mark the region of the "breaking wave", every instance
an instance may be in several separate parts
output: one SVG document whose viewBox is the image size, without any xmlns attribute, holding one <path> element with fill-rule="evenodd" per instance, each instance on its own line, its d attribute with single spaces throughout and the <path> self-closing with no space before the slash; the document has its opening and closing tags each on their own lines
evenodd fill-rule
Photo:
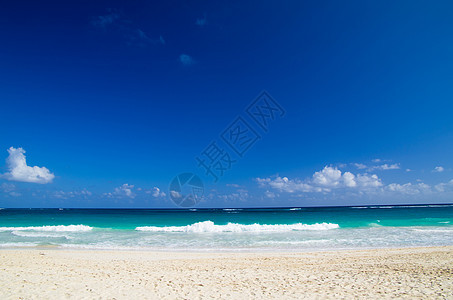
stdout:
<svg viewBox="0 0 453 300">
<path fill-rule="evenodd" d="M 161 232 L 191 232 L 195 233 L 210 232 L 279 232 L 292 231 L 315 230 L 326 230 L 339 228 L 339 224 L 328 223 L 304 224 L 300 223 L 292 224 L 278 224 L 272 225 L 250 224 L 250 225 L 234 223 L 229 223 L 225 225 L 216 225 L 211 221 L 206 221 L 184 226 L 174 226 L 162 227 L 150 226 L 138 227 L 134 230 L 140 231 Z"/>
<path fill-rule="evenodd" d="M 57 225 L 53 226 L 41 226 L 19 227 L 0 227 L 0 231 L 35 231 L 56 232 L 83 232 L 90 231 L 94 228 L 89 226 L 83 225 Z"/>
</svg>

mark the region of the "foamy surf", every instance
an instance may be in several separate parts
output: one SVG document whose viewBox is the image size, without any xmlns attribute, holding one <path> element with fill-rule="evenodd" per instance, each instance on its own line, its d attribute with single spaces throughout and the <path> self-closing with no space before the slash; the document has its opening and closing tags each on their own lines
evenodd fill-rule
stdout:
<svg viewBox="0 0 453 300">
<path fill-rule="evenodd" d="M 53 226 L 40 226 L 18 227 L 0 227 L 0 231 L 47 231 L 62 232 L 83 232 L 90 231 L 94 228 L 89 226 L 83 225 L 57 225 Z"/>
<path fill-rule="evenodd" d="M 138 227 L 134 230 L 140 231 L 163 232 L 190 232 L 194 233 L 213 232 L 217 233 L 220 232 L 283 232 L 292 231 L 315 230 L 326 230 L 339 228 L 338 224 L 327 223 L 305 224 L 300 223 L 292 224 L 277 224 L 273 225 L 261 224 L 250 224 L 250 225 L 234 223 L 229 223 L 225 225 L 217 225 L 210 221 L 205 221 L 183 226 L 172 226 L 164 227 L 150 226 Z"/>
<path fill-rule="evenodd" d="M 101 249 L 120 249 L 162 251 L 174 250 L 179 251 L 221 251 L 225 249 L 231 251 L 290 251 L 354 249 L 389 247 L 440 246 L 453 245 L 453 207 L 449 206 L 417 208 L 418 206 L 403 208 L 396 206 L 388 209 L 352 209 L 348 207 L 300 209 L 296 207 L 273 209 L 200 209 L 196 211 L 182 210 L 65 210 L 63 215 L 59 209 L 28 210 L 8 209 L 0 210 L 0 248 L 41 247 Z"/>
<path fill-rule="evenodd" d="M 70 239 L 72 238 L 67 235 L 63 234 L 59 232 L 48 232 L 50 231 L 45 232 L 33 231 L 23 231 L 17 230 L 19 231 L 12 231 L 11 234 L 20 237 L 39 238 L 58 238 Z"/>
</svg>

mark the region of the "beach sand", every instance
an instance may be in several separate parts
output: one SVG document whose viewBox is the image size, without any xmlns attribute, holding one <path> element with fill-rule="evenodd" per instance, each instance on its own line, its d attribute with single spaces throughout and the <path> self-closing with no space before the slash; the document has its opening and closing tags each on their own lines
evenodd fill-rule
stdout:
<svg viewBox="0 0 453 300">
<path fill-rule="evenodd" d="M 420 298 L 453 299 L 453 247 L 440 247 L 297 253 L 198 253 L 172 252 L 116 251 L 54 250 L 50 249 L 0 250 L 0 299 L 207 299 L 290 299 L 359 298 L 364 299 L 387 298 Z"/>
</svg>

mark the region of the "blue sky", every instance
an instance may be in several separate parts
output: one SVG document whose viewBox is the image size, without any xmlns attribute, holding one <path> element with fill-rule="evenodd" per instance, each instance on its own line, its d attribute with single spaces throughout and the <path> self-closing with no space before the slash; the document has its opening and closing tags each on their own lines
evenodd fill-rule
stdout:
<svg viewBox="0 0 453 300">
<path fill-rule="evenodd" d="M 150 1 L 67 1 L 63 3 L 56 1 L 14 1 L 3 5 L 0 15 L 0 207 L 176 207 L 169 197 L 168 185 L 176 175 L 185 172 L 196 173 L 204 183 L 205 191 L 201 207 L 306 206 L 453 202 L 453 25 L 451 1 L 261 1 L 166 1 L 162 3 Z M 221 135 L 240 115 L 261 137 L 240 157 L 223 143 Z M 236 162 L 215 181 L 195 160 L 214 140 Z M 247 114 L 246 109 L 265 89 L 286 112 L 270 120 L 267 133 Z"/>
</svg>

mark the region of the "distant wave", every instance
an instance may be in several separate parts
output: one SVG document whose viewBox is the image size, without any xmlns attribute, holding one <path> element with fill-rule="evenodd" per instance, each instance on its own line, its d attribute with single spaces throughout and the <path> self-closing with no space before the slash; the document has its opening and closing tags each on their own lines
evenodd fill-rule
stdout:
<svg viewBox="0 0 453 300">
<path fill-rule="evenodd" d="M 67 232 L 81 232 L 90 231 L 94 228 L 89 226 L 83 225 L 58 225 L 54 226 L 41 226 L 19 227 L 0 227 L 0 231 L 42 231 Z"/>
<path fill-rule="evenodd" d="M 437 204 L 433 205 L 399 205 L 394 207 L 399 208 L 425 208 L 442 207 L 449 207 L 453 206 L 453 205 L 447 204 Z"/>
<path fill-rule="evenodd" d="M 150 226 L 138 227 L 134 230 L 140 231 L 161 232 L 191 232 L 195 233 L 208 232 L 276 232 L 292 231 L 313 230 L 326 230 L 339 228 L 339 224 L 325 223 L 318 223 L 309 225 L 300 223 L 294 224 L 283 224 L 269 225 L 253 224 L 249 225 L 234 223 L 229 223 L 225 225 L 216 225 L 211 221 L 205 221 L 183 226 L 176 226 L 162 227 Z"/>
<path fill-rule="evenodd" d="M 349 208 L 356 209 L 364 209 L 369 208 L 374 209 L 379 208 L 383 209 L 396 208 L 426 208 L 445 207 L 452 207 L 453 205 L 451 204 L 435 204 L 431 205 L 400 205 L 388 206 L 390 205 L 382 206 L 354 206 Z"/>
</svg>

